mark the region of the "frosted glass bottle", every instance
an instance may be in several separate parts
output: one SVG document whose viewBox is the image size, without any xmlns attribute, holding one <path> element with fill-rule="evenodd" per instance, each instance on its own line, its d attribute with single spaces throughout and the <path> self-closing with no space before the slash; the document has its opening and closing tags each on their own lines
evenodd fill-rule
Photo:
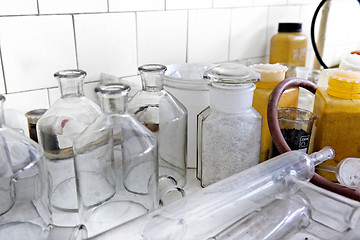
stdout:
<svg viewBox="0 0 360 240">
<path fill-rule="evenodd" d="M 46 164 L 50 175 L 51 185 L 50 199 L 52 208 L 54 224 L 61 226 L 75 226 L 78 222 L 77 209 L 78 211 L 74 171 L 73 154 L 72 148 L 74 139 L 98 117 L 101 112 L 100 107 L 84 96 L 83 89 L 84 79 L 87 72 L 80 70 L 65 70 L 54 73 L 54 77 L 58 80 L 62 97 L 54 103 L 50 107 L 37 122 L 37 133 L 39 142 L 44 149 L 44 154 L 46 158 Z"/>
<path fill-rule="evenodd" d="M 43 240 L 47 239 L 49 233 L 51 221 L 51 215 L 48 198 L 49 190 L 49 186 L 48 177 L 43 156 L 43 150 L 36 142 L 5 125 L 3 113 L 3 104 L 5 97 L 0 94 L 0 239 L 16 240 L 20 239 L 37 240 Z"/>
<path fill-rule="evenodd" d="M 127 94 L 131 87 L 118 83 L 111 84 L 101 85 L 95 88 L 95 92 L 98 94 L 103 113 L 74 141 L 74 148 L 75 166 L 77 187 L 79 199 L 79 212 L 82 223 L 86 225 L 90 237 L 137 217 L 153 209 L 158 207 L 158 173 L 157 140 L 155 136 L 131 115 L 126 112 Z"/>
<path fill-rule="evenodd" d="M 138 67 L 142 81 L 142 90 L 137 93 L 129 102 L 128 107 L 128 112 L 132 114 L 157 136 L 159 144 L 159 178 L 173 178 L 178 186 L 183 187 L 186 182 L 186 176 L 187 128 L 187 110 L 178 100 L 163 88 L 163 84 L 164 74 L 166 70 L 166 66 L 158 64 L 149 64 Z"/>
<path fill-rule="evenodd" d="M 252 107 L 253 96 L 256 84 L 252 83 L 260 80 L 260 74 L 240 64 L 232 63 L 227 63 L 206 71 L 203 77 L 210 80 L 210 107 L 201 113 L 198 120 L 198 137 L 200 140 L 198 143 L 198 171 L 197 175 L 201 181 L 201 185 L 205 187 L 239 172 L 258 164 L 260 160 L 260 150 L 262 126 L 262 115 Z"/>
</svg>

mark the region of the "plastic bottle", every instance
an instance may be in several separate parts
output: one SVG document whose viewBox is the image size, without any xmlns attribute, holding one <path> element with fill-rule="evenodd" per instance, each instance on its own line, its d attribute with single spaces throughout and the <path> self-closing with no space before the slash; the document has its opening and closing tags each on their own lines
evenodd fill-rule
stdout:
<svg viewBox="0 0 360 240">
<path fill-rule="evenodd" d="M 360 158 L 360 129 L 358 125 L 360 121 L 360 73 L 349 70 L 338 70 L 331 72 L 328 87 L 321 87 L 316 91 L 314 107 L 314 113 L 318 116 L 318 120 L 315 124 L 316 129 L 314 139 L 314 143 L 313 147 L 315 152 L 325 146 L 330 146 L 335 149 L 336 154 L 335 159 L 326 161 L 324 165 L 336 166 L 343 159 L 350 157 Z M 334 173 L 319 171 L 320 175 L 332 181 L 337 181 L 336 177 Z"/>
<path fill-rule="evenodd" d="M 272 142 L 270 132 L 268 127 L 267 118 L 267 110 L 269 98 L 273 90 L 278 83 L 284 80 L 287 67 L 279 64 L 255 64 L 250 66 L 250 68 L 260 73 L 261 75 L 261 80 L 255 83 L 256 87 L 254 93 L 253 106 L 263 117 L 263 125 L 262 132 L 261 145 L 260 162 L 266 161 L 269 157 L 269 150 Z M 280 99 L 279 107 L 297 107 L 298 103 L 299 89 L 295 87 L 285 90 Z"/>
<path fill-rule="evenodd" d="M 270 63 L 287 63 L 296 66 L 305 66 L 306 59 L 307 45 L 307 40 L 306 36 L 302 34 L 302 23 L 279 23 L 278 28 L 278 33 L 271 38 L 270 51 Z"/>
</svg>

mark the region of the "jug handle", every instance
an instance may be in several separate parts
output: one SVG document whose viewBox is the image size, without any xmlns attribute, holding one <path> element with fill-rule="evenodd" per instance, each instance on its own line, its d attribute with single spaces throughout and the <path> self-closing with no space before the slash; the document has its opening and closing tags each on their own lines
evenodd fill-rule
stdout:
<svg viewBox="0 0 360 240">
<path fill-rule="evenodd" d="M 291 87 L 302 87 L 308 90 L 314 94 L 317 90 L 318 86 L 310 81 L 304 79 L 293 77 L 295 78 L 288 78 L 279 83 L 274 89 L 271 94 L 269 99 L 268 106 L 267 114 L 269 130 L 273 140 L 274 144 L 280 153 L 283 153 L 291 150 L 285 140 L 281 133 L 277 116 L 278 104 L 281 96 L 283 92 L 287 89 Z M 355 200 L 360 201 L 360 191 L 352 189 L 342 186 L 324 178 L 316 173 L 315 173 L 310 182 L 322 188 L 349 198 Z"/>
</svg>

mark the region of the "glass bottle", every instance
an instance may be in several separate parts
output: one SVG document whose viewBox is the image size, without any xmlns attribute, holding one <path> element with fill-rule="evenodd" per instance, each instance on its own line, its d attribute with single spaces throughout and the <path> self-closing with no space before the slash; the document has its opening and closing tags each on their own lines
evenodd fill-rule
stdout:
<svg viewBox="0 0 360 240">
<path fill-rule="evenodd" d="M 77 138 L 74 144 L 74 148 L 76 179 L 78 189 L 80 218 L 87 228 L 90 236 L 101 232 L 117 225 L 121 224 L 158 207 L 158 172 L 157 149 L 157 139 L 152 133 L 132 116 L 126 112 L 127 94 L 131 87 L 118 83 L 96 86 L 95 91 L 99 97 L 103 113 Z"/>
<path fill-rule="evenodd" d="M 337 70 L 331 72 L 328 84 L 328 87 L 319 87 L 315 93 L 314 112 L 318 117 L 318 119 L 314 126 L 315 130 L 313 145 L 314 152 L 326 145 L 330 146 L 335 149 L 336 154 L 335 158 L 327 161 L 322 164 L 335 167 L 343 159 L 351 157 L 356 158 L 360 158 L 360 129 L 358 125 L 360 121 L 360 73 L 356 71 L 346 70 Z M 337 182 L 336 174 L 324 171 L 317 171 L 320 175 L 332 181 Z"/>
<path fill-rule="evenodd" d="M 272 64 L 277 63 L 285 63 L 290 64 L 294 66 L 305 66 L 306 58 L 307 44 L 307 40 L 306 36 L 302 34 L 302 23 L 279 23 L 278 28 L 278 33 L 274 35 L 271 39 L 270 48 L 270 58 L 269 62 Z"/>
<path fill-rule="evenodd" d="M 272 143 L 272 139 L 270 133 L 268 125 L 267 116 L 267 112 L 268 102 L 271 94 L 273 90 L 277 85 L 279 83 L 284 80 L 286 72 L 288 68 L 285 66 L 278 64 L 255 64 L 250 66 L 250 68 L 260 73 L 261 75 L 261 80 L 255 83 L 256 87 L 254 92 L 253 107 L 263 116 L 262 135 L 261 144 L 260 163 L 270 158 L 269 152 Z M 280 99 L 279 103 L 279 107 L 297 107 L 298 103 L 299 93 L 299 88 L 293 87 L 285 90 Z"/>
<path fill-rule="evenodd" d="M 54 224 L 62 226 L 74 226 L 78 223 L 77 208 L 78 210 L 74 172 L 73 153 L 72 149 L 75 138 L 98 117 L 101 112 L 100 107 L 84 96 L 83 89 L 84 79 L 87 72 L 80 70 L 65 70 L 54 73 L 54 77 L 58 80 L 62 97 L 54 103 L 50 107 L 37 122 L 37 134 L 39 142 L 44 149 L 44 153 L 52 185 L 50 195 Z"/>
<path fill-rule="evenodd" d="M 164 78 L 164 89 L 166 90 L 176 98 L 186 107 L 188 115 L 187 130 L 187 168 L 196 168 L 197 148 L 197 117 L 200 112 L 209 105 L 209 95 L 208 82 L 203 79 L 203 75 L 206 70 L 210 68 L 210 65 L 195 63 L 185 63 L 181 64 L 173 64 L 167 65 L 167 69 Z"/>
<path fill-rule="evenodd" d="M 216 67 L 205 72 L 204 77 L 210 81 L 210 107 L 200 114 L 198 122 L 199 139 L 198 146 L 198 154 L 199 167 L 197 176 L 201 179 L 201 186 L 205 187 L 216 182 L 255 165 L 259 163 L 260 157 L 260 149 L 262 126 L 262 116 L 252 106 L 254 91 L 256 87 L 254 83 L 260 80 L 260 74 L 241 64 L 233 63 L 227 63 Z"/>
<path fill-rule="evenodd" d="M 51 216 L 48 197 L 49 189 L 48 177 L 43 156 L 43 150 L 37 143 L 13 129 L 6 126 L 4 121 L 3 110 L 3 104 L 5 97 L 0 94 L 0 239 L 6 239 L 15 240 L 20 239 L 39 240 L 46 240 L 49 233 L 49 227 L 51 223 Z"/>
<path fill-rule="evenodd" d="M 129 102 L 128 107 L 128 112 L 135 115 L 135 117 L 157 136 L 159 144 L 159 178 L 173 178 L 178 186 L 183 187 L 186 182 L 186 176 L 187 128 L 187 110 L 177 99 L 163 88 L 163 84 L 164 74 L 166 70 L 166 66 L 158 64 L 149 64 L 138 67 L 142 81 L 142 90 L 137 93 Z"/>
</svg>

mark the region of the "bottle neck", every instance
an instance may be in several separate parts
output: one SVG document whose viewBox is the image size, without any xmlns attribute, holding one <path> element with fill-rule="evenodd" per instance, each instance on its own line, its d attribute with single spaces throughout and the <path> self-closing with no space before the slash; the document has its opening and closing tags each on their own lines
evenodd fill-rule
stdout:
<svg viewBox="0 0 360 240">
<path fill-rule="evenodd" d="M 151 73 L 147 72 L 145 73 L 141 73 L 142 85 L 142 89 L 145 91 L 159 91 L 163 89 L 163 77 L 157 74 L 150 72 Z"/>
<path fill-rule="evenodd" d="M 228 85 L 212 83 L 209 88 L 210 102 L 210 107 L 218 111 L 222 112 L 231 113 L 235 113 L 243 111 L 248 109 L 252 107 L 253 97 L 254 92 L 255 88 L 255 84 L 252 83 L 246 84 Z"/>
<path fill-rule="evenodd" d="M 142 81 L 142 89 L 145 91 L 159 91 L 163 89 L 163 87 L 164 75 L 167 68 L 163 65 L 157 64 L 147 64 L 149 65 L 144 65 L 139 67 L 138 70 L 139 70 Z"/>
<path fill-rule="evenodd" d="M 105 114 L 122 114 L 126 112 L 127 94 L 126 95 L 118 94 L 110 94 L 112 95 L 105 94 L 101 94 L 100 92 L 99 97 L 100 103 L 102 111 Z"/>
<path fill-rule="evenodd" d="M 63 98 L 68 97 L 77 97 L 84 96 L 83 87 L 83 79 L 67 79 L 69 78 L 61 79 L 60 77 L 59 81 L 59 85 L 61 93 L 61 97 Z"/>
<path fill-rule="evenodd" d="M 75 70 L 65 70 L 54 73 L 54 77 L 58 80 L 62 98 L 67 97 L 77 97 L 84 96 L 83 89 L 84 79 L 86 75 L 86 72 L 82 70 L 78 70 L 74 69 Z"/>
</svg>

